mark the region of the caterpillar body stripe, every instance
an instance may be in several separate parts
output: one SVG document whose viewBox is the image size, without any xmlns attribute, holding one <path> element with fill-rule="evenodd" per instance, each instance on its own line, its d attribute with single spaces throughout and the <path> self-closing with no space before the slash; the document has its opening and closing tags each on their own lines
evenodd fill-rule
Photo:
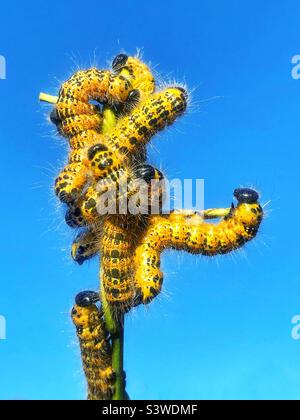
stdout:
<svg viewBox="0 0 300 420">
<path fill-rule="evenodd" d="M 163 279 L 163 274 L 160 269 L 160 256 L 162 251 L 168 248 L 209 256 L 228 253 L 242 246 L 256 236 L 263 216 L 263 211 L 257 200 L 259 195 L 254 191 L 249 189 L 237 189 L 234 194 L 238 199 L 238 204 L 236 208 L 232 207 L 230 213 L 219 224 L 211 224 L 204 221 L 203 216 L 197 213 L 175 212 L 168 215 L 155 216 L 150 219 L 149 226 L 135 252 L 135 283 L 142 296 L 143 303 L 148 303 L 160 292 Z"/>
<path fill-rule="evenodd" d="M 79 341 L 81 352 L 83 367 L 87 382 L 88 388 L 88 399 L 93 400 L 107 400 L 113 397 L 115 375 L 112 369 L 111 346 L 103 318 L 102 310 L 97 307 L 95 303 L 98 298 L 99 300 L 99 295 L 93 292 L 87 292 L 82 292 L 76 296 L 76 303 L 71 312 L 72 320 L 76 328 L 77 336 Z"/>
</svg>

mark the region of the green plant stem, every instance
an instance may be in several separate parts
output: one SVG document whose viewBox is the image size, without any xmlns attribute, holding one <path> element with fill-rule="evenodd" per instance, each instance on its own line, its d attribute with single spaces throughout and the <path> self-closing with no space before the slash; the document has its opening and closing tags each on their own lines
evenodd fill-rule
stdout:
<svg viewBox="0 0 300 420">
<path fill-rule="evenodd" d="M 116 375 L 115 387 L 115 391 L 113 396 L 113 400 L 122 400 L 127 399 L 127 395 L 125 391 L 125 386 L 123 364 L 124 336 L 124 314 L 114 314 L 106 299 L 105 292 L 101 282 L 101 298 L 104 315 L 107 328 L 111 336 L 112 344 L 112 367 Z M 116 123 L 116 117 L 114 111 L 106 106 L 103 109 L 103 125 L 102 129 L 103 133 L 109 132 Z"/>
<path fill-rule="evenodd" d="M 124 315 L 119 315 L 117 319 L 114 315 L 105 297 L 105 292 L 102 286 L 102 281 L 101 284 L 101 294 L 102 308 L 103 308 L 106 325 L 108 330 L 111 335 L 112 343 L 112 367 L 116 375 L 115 387 L 115 391 L 112 400 L 123 400 L 127 399 L 124 384 L 125 384 L 124 377 L 123 361 L 124 347 Z"/>
<path fill-rule="evenodd" d="M 115 391 L 113 396 L 113 400 L 125 400 L 124 377 L 123 360 L 124 338 L 124 328 L 122 322 L 124 322 L 124 315 L 119 323 L 118 328 L 118 334 L 112 337 L 112 365 L 113 369 L 116 373 Z"/>
</svg>

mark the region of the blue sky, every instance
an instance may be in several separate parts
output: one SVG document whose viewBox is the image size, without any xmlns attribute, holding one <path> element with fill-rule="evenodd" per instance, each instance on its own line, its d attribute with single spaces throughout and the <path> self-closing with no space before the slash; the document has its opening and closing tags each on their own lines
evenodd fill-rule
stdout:
<svg viewBox="0 0 300 420">
<path fill-rule="evenodd" d="M 128 391 L 132 399 L 234 399 L 267 398 L 300 399 L 300 342 L 291 339 L 291 318 L 300 312 L 300 292 L 298 242 L 299 220 L 292 210 L 299 208 L 299 109 L 300 81 L 291 78 L 292 56 L 300 54 L 299 37 L 300 4 L 296 1 L 186 1 L 133 1 L 97 2 L 60 1 L 42 2 L 29 0 L 24 3 L 12 1 L 1 4 L 0 51 L 7 61 L 7 80 L 0 80 L 1 149 L 2 155 L 2 219 L 0 312 L 7 320 L 7 340 L 0 342 L 0 399 L 82 399 L 85 389 L 74 331 L 68 314 L 77 291 L 97 288 L 97 260 L 78 267 L 68 257 L 74 232 L 63 225 L 63 213 L 52 193 L 53 179 L 66 158 L 64 141 L 56 137 L 46 118 L 49 108 L 37 102 L 40 90 L 56 94 L 60 82 L 66 79 L 76 67 L 87 67 L 96 60 L 101 68 L 120 51 L 135 53 L 137 47 L 143 48 L 145 60 L 150 61 L 165 80 L 184 81 L 194 93 L 189 113 L 174 126 L 154 140 L 150 153 L 150 162 L 162 167 L 169 177 L 205 178 L 205 207 L 217 207 L 230 205 L 233 189 L 239 186 L 254 186 L 262 193 L 262 203 L 269 202 L 268 215 L 257 238 L 241 252 L 228 256 L 211 259 L 172 252 L 163 255 L 164 293 L 147 308 L 140 308 L 127 318 L 125 362 L 128 380 Z"/>
</svg>

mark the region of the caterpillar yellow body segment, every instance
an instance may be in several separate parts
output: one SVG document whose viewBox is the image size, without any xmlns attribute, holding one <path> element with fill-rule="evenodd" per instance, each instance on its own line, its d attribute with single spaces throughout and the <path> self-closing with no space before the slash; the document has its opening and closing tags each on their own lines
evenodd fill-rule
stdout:
<svg viewBox="0 0 300 420">
<path fill-rule="evenodd" d="M 112 367 L 111 345 L 109 341 L 108 334 L 103 318 L 103 314 L 94 303 L 85 302 L 84 305 L 88 304 L 88 306 L 80 306 L 79 304 L 75 304 L 71 312 L 72 319 L 75 326 L 80 346 L 83 366 L 84 371 L 88 387 L 88 399 L 93 400 L 107 400 L 112 398 L 114 387 L 114 374 Z M 83 292 L 79 295 L 92 292 Z"/>
<path fill-rule="evenodd" d="M 162 251 L 168 248 L 187 251 L 191 253 L 212 256 L 219 254 L 225 254 L 239 248 L 255 237 L 263 217 L 263 211 L 260 205 L 257 201 L 258 195 L 253 191 L 254 201 L 250 203 L 243 201 L 243 197 L 239 196 L 239 203 L 235 209 L 233 206 L 230 212 L 219 224 L 211 224 L 204 221 L 203 216 L 197 213 L 192 213 L 189 215 L 185 212 L 175 212 L 168 215 L 155 216 L 150 219 L 149 225 L 140 244 L 136 249 L 135 254 L 135 265 L 136 269 L 135 276 L 136 287 L 141 293 L 143 302 L 148 303 L 160 292 L 163 279 L 163 274 L 160 269 L 160 256 Z"/>
</svg>

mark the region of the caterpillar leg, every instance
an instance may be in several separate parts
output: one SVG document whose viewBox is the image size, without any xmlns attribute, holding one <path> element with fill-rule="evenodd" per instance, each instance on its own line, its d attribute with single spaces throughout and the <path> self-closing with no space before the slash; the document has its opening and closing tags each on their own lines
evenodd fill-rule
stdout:
<svg viewBox="0 0 300 420">
<path fill-rule="evenodd" d="M 76 328 L 77 336 L 79 341 L 83 366 L 84 372 L 86 377 L 88 388 L 88 399 L 93 400 L 108 400 L 112 398 L 114 387 L 115 376 L 112 367 L 112 363 L 111 346 L 103 318 L 103 312 L 94 304 L 99 300 L 99 296 L 96 292 L 86 291 L 77 295 L 75 301 L 76 302 L 71 312 L 71 317 Z"/>
<path fill-rule="evenodd" d="M 198 254 L 209 256 L 228 253 L 239 248 L 256 236 L 263 217 L 263 211 L 258 201 L 258 195 L 254 190 L 246 189 L 236 189 L 234 195 L 238 201 L 237 207 L 232 207 L 230 212 L 217 224 L 211 224 L 204 221 L 203 215 L 194 212 L 189 215 L 184 212 L 175 212 L 168 215 L 153 217 L 150 221 L 149 226 L 142 240 L 135 253 L 135 265 L 136 269 L 135 278 L 136 287 L 140 292 L 144 303 L 150 302 L 161 290 L 163 275 L 160 269 L 160 256 L 162 251 L 168 248 L 172 248 Z"/>
</svg>

